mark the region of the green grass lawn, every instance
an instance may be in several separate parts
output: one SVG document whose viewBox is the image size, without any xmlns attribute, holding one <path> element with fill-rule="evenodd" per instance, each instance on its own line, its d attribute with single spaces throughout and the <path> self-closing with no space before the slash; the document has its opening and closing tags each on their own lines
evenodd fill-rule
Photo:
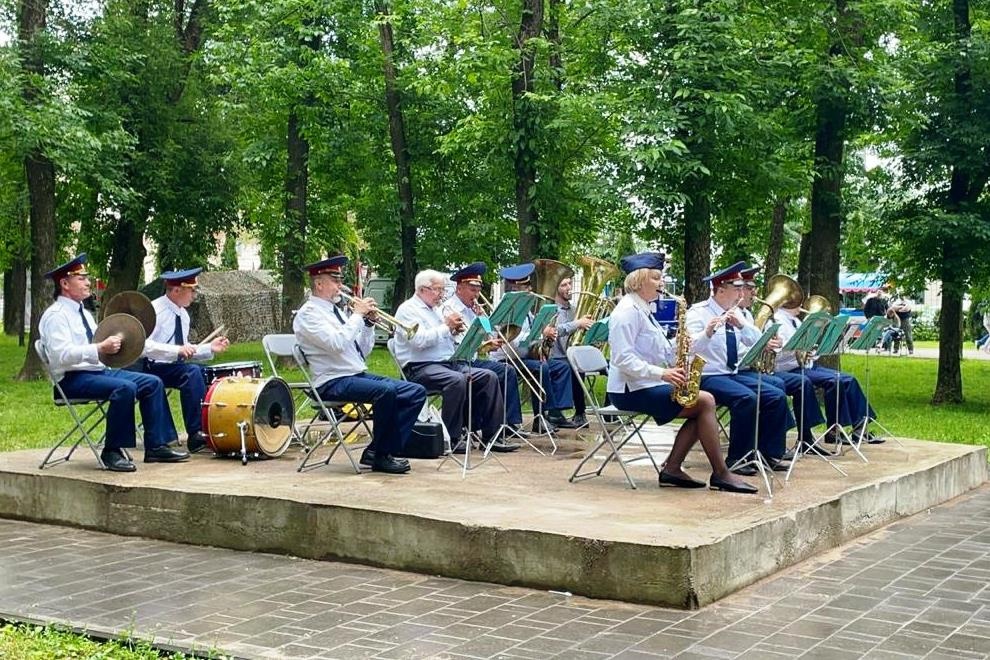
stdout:
<svg viewBox="0 0 990 660">
<path fill-rule="evenodd" d="M 137 641 L 130 643 L 119 641 L 96 641 L 85 636 L 63 631 L 55 627 L 43 627 L 10 624 L 0 626 L 0 658 L 8 658 L 20 660 L 48 660 L 54 658 L 93 658 L 119 660 L 158 660 L 163 657 L 172 660 L 180 660 L 191 657 L 183 654 L 161 653 L 145 642 Z M 218 658 L 226 657 L 210 653 L 208 657 Z"/>
<path fill-rule="evenodd" d="M 935 381 L 937 361 L 928 359 L 879 359 L 874 357 L 870 360 L 872 389 L 871 400 L 883 424 L 897 435 L 925 439 L 990 446 L 990 361 L 965 360 L 962 366 L 966 403 L 958 406 L 931 406 L 929 402 Z M 69 426 L 69 415 L 51 405 L 51 390 L 47 381 L 17 383 L 14 378 L 23 361 L 24 349 L 17 346 L 15 337 L 0 337 L 0 447 L 0 451 L 50 446 Z M 217 362 L 256 360 L 262 362 L 266 377 L 271 374 L 259 341 L 234 345 Z M 395 377 L 397 373 L 394 364 L 384 347 L 377 347 L 370 357 L 370 369 L 375 372 Z M 847 354 L 844 359 L 844 369 L 853 373 L 865 384 L 865 357 Z M 298 379 L 299 374 L 291 369 L 281 369 L 279 374 L 288 380 Z M 181 432 L 181 417 L 178 413 L 178 397 L 173 395 L 170 400 Z"/>
</svg>

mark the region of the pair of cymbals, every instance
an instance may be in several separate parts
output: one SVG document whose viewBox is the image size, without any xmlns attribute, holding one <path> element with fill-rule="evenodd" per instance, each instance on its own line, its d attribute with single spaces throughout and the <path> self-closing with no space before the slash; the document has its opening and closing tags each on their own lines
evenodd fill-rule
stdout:
<svg viewBox="0 0 990 660">
<path fill-rule="evenodd" d="M 104 308 L 106 314 L 94 333 L 93 342 L 98 343 L 111 336 L 118 336 L 121 340 L 120 350 L 114 354 L 101 355 L 101 362 L 111 368 L 122 368 L 128 366 L 141 357 L 147 337 L 153 332 L 156 322 L 156 316 L 151 301 L 143 294 L 137 291 L 125 291 L 116 295 L 108 301 Z"/>
</svg>

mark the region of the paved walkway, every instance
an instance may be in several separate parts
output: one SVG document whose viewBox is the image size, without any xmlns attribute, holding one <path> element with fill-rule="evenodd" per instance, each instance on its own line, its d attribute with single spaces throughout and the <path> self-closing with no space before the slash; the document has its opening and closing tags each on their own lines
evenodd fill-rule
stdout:
<svg viewBox="0 0 990 660">
<path fill-rule="evenodd" d="M 572 597 L 558 593 L 425 576 L 366 567 L 176 544 L 0 519 L 0 617 L 63 622 L 100 633 L 131 633 L 173 646 L 262 658 L 489 658 L 759 658 L 902 658 L 961 659 L 990 657 L 990 485 L 945 505 L 895 524 L 761 582 L 700 611 L 689 612 Z"/>
<path fill-rule="evenodd" d="M 907 354 L 906 349 L 902 349 L 901 355 L 890 355 L 886 353 L 873 353 L 872 356 L 887 358 L 897 358 L 895 357 L 910 358 L 938 359 L 939 355 L 939 351 L 938 347 L 932 348 L 918 347 L 911 356 Z M 990 353 L 973 348 L 971 342 L 967 342 L 967 347 L 963 347 L 963 358 L 967 360 L 990 360 Z M 862 352 L 854 352 L 850 354 L 862 354 Z"/>
</svg>

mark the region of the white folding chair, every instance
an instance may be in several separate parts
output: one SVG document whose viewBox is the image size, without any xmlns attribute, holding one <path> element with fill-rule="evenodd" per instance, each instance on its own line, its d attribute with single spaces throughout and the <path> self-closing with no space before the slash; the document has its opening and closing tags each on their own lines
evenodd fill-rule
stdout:
<svg viewBox="0 0 990 660">
<path fill-rule="evenodd" d="M 34 344 L 34 348 L 41 361 L 53 387 L 53 401 L 55 406 L 65 408 L 73 419 L 74 425 L 50 450 L 38 468 L 42 469 L 69 461 L 76 448 L 85 441 L 93 453 L 101 469 L 106 469 L 99 450 L 105 438 L 105 431 L 97 441 L 91 434 L 106 420 L 106 407 L 109 402 L 105 399 L 70 399 L 51 374 L 49 358 L 42 342 L 39 338 Z M 71 441 L 71 446 L 67 453 L 57 458 L 52 458 L 56 451 L 64 444 Z"/>
<path fill-rule="evenodd" d="M 302 381 L 290 381 L 284 378 L 292 393 L 295 407 L 294 419 L 298 421 L 293 425 L 291 442 L 298 443 L 305 452 L 311 449 L 305 434 L 299 432 L 299 428 L 304 425 L 303 420 L 311 417 L 318 405 L 309 394 L 310 386 L 308 382 Z M 262 343 L 271 371 L 272 376 L 281 378 L 279 371 L 279 358 L 287 358 L 294 361 L 293 350 L 296 344 L 296 337 L 292 334 L 268 334 L 263 337 Z"/>
<path fill-rule="evenodd" d="M 338 449 L 342 448 L 356 473 L 360 473 L 359 463 L 354 458 L 352 450 L 363 449 L 365 445 L 350 447 L 344 439 L 359 426 L 363 426 L 371 438 L 371 430 L 365 418 L 362 403 L 349 401 L 323 401 L 311 376 L 308 360 L 299 345 L 293 342 L 292 355 L 306 382 L 305 394 L 314 402 L 315 412 L 307 423 L 303 424 L 299 432 L 304 437 L 315 431 L 319 433 L 319 438 L 306 453 L 297 471 L 301 472 L 305 470 L 328 465 Z M 310 464 L 310 459 L 314 457 L 318 449 L 331 440 L 336 442 L 324 460 Z M 355 415 L 353 419 L 338 415 L 334 409 L 351 404 Z M 346 434 L 341 430 L 341 424 L 352 423 Z"/>
<path fill-rule="evenodd" d="M 620 466 L 630 487 L 636 489 L 636 484 L 627 468 L 627 464 L 642 457 L 624 458 L 620 453 L 624 446 L 634 437 L 638 439 L 658 475 L 660 470 L 641 432 L 642 427 L 651 418 L 647 414 L 621 410 L 613 405 L 601 406 L 593 390 L 587 386 L 586 375 L 607 373 L 608 363 L 600 349 L 590 345 L 570 346 L 567 350 L 567 358 L 573 370 L 578 376 L 587 401 L 587 411 L 594 416 L 599 430 L 596 443 L 575 469 L 568 481 L 573 482 L 600 476 L 609 462 L 614 461 Z M 596 456 L 607 445 L 607 453 L 597 468 L 586 472 L 581 472 L 585 465 Z M 606 421 L 606 417 L 619 421 L 618 425 Z"/>
</svg>

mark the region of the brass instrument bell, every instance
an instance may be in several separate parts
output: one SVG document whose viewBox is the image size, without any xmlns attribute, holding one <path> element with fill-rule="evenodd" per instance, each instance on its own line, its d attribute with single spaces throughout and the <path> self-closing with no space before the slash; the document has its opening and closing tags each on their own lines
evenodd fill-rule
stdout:
<svg viewBox="0 0 990 660">
<path fill-rule="evenodd" d="M 792 278 L 782 274 L 778 274 L 771 277 L 767 284 L 767 293 L 765 298 L 753 297 L 757 302 L 761 303 L 761 308 L 754 317 L 754 323 L 761 331 L 771 319 L 778 309 L 782 307 L 789 308 L 799 307 L 804 302 L 805 296 L 802 288 L 798 282 Z"/>
</svg>

